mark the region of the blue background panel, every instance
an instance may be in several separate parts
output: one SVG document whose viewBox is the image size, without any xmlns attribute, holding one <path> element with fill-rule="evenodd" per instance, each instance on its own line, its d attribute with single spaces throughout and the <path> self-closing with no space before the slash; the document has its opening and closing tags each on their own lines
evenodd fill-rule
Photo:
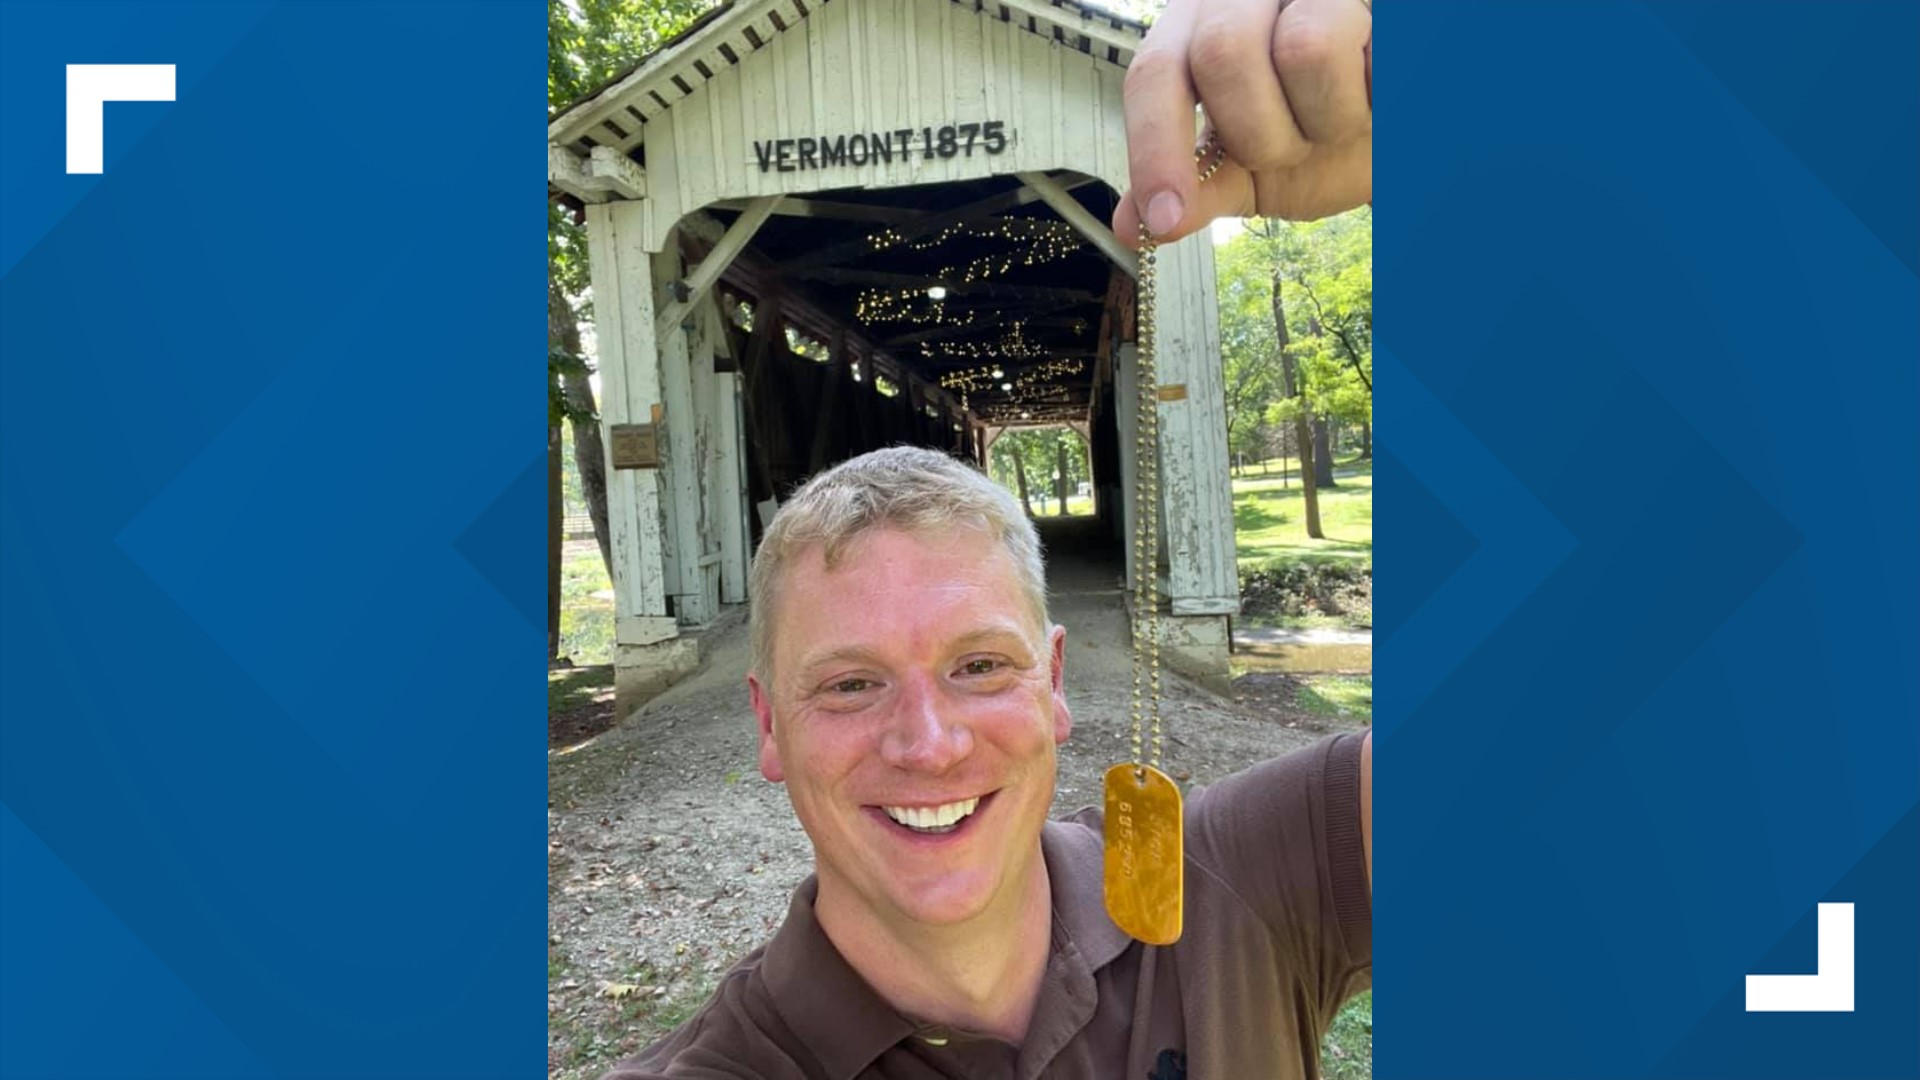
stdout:
<svg viewBox="0 0 1920 1080">
<path fill-rule="evenodd" d="M 543 1067 L 540 632 L 544 503 L 542 399 L 540 6 L 476 4 L 0 4 L 0 677 L 0 1076 L 526 1076 Z M 1378 1076 L 1920 1077 L 1920 675 L 1920 377 L 1918 16 L 1909 3 L 1401 4 L 1379 24 L 1379 472 L 1394 480 L 1379 506 Z M 1816 902 L 1857 904 L 1859 1011 L 1822 1017 L 1744 1013 L 1744 975 L 1811 970 Z M 178 101 L 107 105 L 104 176 L 64 175 L 64 64 L 176 63 Z"/>
<path fill-rule="evenodd" d="M 1920 674 L 1920 302 L 1918 5 L 1901 3 L 1425 4 L 1397 6 L 1378 23 L 1378 427 L 1384 472 L 1401 478 L 1377 507 L 1379 801 L 1375 1073 L 1382 1077 L 1920 1077 Z M 1858 1011 L 1824 1016 L 1745 1013 L 1745 974 L 1813 972 L 1815 904 L 1856 903 Z"/>
<path fill-rule="evenodd" d="M 0 1076 L 529 1076 L 542 1067 L 544 474 L 543 5 L 525 2 L 469 4 L 0 4 L 0 373 L 0 694 L 0 844 L 3 848 Z M 175 63 L 176 101 L 106 105 L 104 174 L 64 174 L 64 66 L 69 63 Z"/>
</svg>

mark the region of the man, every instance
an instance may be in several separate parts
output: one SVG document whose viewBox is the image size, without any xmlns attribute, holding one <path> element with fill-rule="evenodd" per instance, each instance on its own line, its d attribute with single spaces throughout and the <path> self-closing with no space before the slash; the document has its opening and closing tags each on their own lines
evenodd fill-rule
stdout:
<svg viewBox="0 0 1920 1080">
<path fill-rule="evenodd" d="M 1186 932 L 1175 946 L 1133 943 L 1104 914 L 1099 812 L 1048 823 L 1057 748 L 1072 727 L 1064 690 L 1065 631 L 1048 621 L 1038 539 L 1013 497 L 970 468 L 930 451 L 896 448 L 861 457 L 814 478 L 776 517 L 757 556 L 750 588 L 754 660 L 749 682 L 765 777 L 784 784 L 816 851 L 816 875 L 801 886 L 775 939 L 734 968 L 699 1015 L 613 1072 L 608 1080 L 660 1077 L 848 1078 L 1031 1077 L 1173 1080 L 1316 1077 L 1318 1043 L 1340 1003 L 1371 983 L 1371 736 L 1345 735 L 1249 769 L 1190 796 L 1186 811 Z M 1170 0 L 1128 70 L 1125 101 L 1132 185 L 1114 213 L 1116 236 L 1133 245 L 1144 222 L 1159 241 L 1179 240 L 1223 214 L 1319 218 L 1371 202 L 1371 20 L 1364 0 Z M 1195 175 L 1192 125 L 1198 103 L 1227 160 L 1206 184 Z"/>
<path fill-rule="evenodd" d="M 609 1077 L 919 1078 L 948 1077 L 1314 1077 L 1319 1038 L 1344 999 L 1370 984 L 1370 736 L 1346 735 L 1247 770 L 1192 796 L 1187 809 L 1187 930 L 1177 945 L 1151 948 L 1129 940 L 1104 914 L 1100 813 L 1048 823 L 1058 747 L 1072 727 L 1064 688 L 1065 630 L 1048 622 L 1039 539 L 1013 496 L 971 467 L 932 450 L 898 447 L 855 458 L 814 478 L 776 515 L 753 565 L 750 696 L 758 722 L 762 774 L 785 785 L 816 852 L 816 875 L 801 886 L 775 939 L 731 970 L 702 1012 Z"/>
</svg>

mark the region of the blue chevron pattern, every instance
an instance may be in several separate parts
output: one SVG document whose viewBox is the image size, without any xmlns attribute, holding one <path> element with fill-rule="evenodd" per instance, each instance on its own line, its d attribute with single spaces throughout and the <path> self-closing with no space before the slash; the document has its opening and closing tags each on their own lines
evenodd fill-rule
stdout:
<svg viewBox="0 0 1920 1080">
<path fill-rule="evenodd" d="M 1380 445 L 1425 491 L 1380 507 L 1375 574 L 1384 617 L 1377 657 L 1379 1077 L 1855 1077 L 1920 1075 L 1911 1022 L 1920 993 L 1913 915 L 1920 907 L 1912 824 L 1920 796 L 1920 678 L 1920 439 L 1920 312 L 1914 272 L 1918 8 L 1884 4 L 1436 5 L 1399 8 L 1379 25 L 1400 43 L 1380 73 L 1377 418 Z M 1858 1013 L 1822 1017 L 1746 1014 L 1739 1001 L 1748 972 L 1808 970 L 1815 904 L 1848 899 L 1861 910 Z M 1446 120 L 1406 104 L 1436 94 L 1448 99 Z M 1473 42 L 1472 63 L 1447 47 Z"/>
<path fill-rule="evenodd" d="M 544 1042 L 538 969 L 544 908 L 539 665 L 544 583 L 544 481 L 523 474 L 545 445 L 541 318 L 515 298 L 540 296 L 541 177 L 538 131 L 543 7 L 530 2 L 489 4 L 0 4 L 0 216 L 0 614 L 0 853 L 0 1004 L 0 1077 L 520 1076 L 536 1070 Z M 175 63 L 175 103 L 107 106 L 105 174 L 68 177 L 62 163 L 64 63 Z M 423 132 L 405 103 L 443 101 L 457 83 L 461 101 Z"/>
</svg>

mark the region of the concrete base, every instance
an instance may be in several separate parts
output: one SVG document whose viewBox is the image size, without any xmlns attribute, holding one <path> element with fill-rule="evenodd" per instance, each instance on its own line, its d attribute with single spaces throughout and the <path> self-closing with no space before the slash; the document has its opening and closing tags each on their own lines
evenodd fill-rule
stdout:
<svg viewBox="0 0 1920 1080">
<path fill-rule="evenodd" d="M 626 717 L 671 685 L 697 669 L 700 654 L 698 642 L 694 637 L 684 635 L 648 645 L 620 645 L 615 656 L 616 716 Z"/>
<path fill-rule="evenodd" d="M 1230 642 L 1227 617 L 1223 615 L 1177 615 L 1161 614 L 1160 621 L 1162 662 L 1216 694 L 1231 695 Z"/>
</svg>

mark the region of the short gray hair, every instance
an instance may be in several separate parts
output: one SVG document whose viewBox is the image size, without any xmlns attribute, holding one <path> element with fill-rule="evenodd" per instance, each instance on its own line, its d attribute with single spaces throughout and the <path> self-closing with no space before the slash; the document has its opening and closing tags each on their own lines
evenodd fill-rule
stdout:
<svg viewBox="0 0 1920 1080">
<path fill-rule="evenodd" d="M 826 565 L 831 569 L 848 544 L 869 531 L 889 527 L 909 532 L 938 532 L 958 525 L 978 527 L 1002 543 L 1011 557 L 1017 583 L 1043 634 L 1049 628 L 1043 555 L 1035 527 L 1011 492 L 972 466 L 937 450 L 899 445 L 861 455 L 814 476 L 781 507 L 763 537 L 752 566 L 749 585 L 752 670 L 764 678 L 770 676 L 775 600 L 784 575 L 795 556 L 816 545 L 822 546 Z"/>
</svg>

